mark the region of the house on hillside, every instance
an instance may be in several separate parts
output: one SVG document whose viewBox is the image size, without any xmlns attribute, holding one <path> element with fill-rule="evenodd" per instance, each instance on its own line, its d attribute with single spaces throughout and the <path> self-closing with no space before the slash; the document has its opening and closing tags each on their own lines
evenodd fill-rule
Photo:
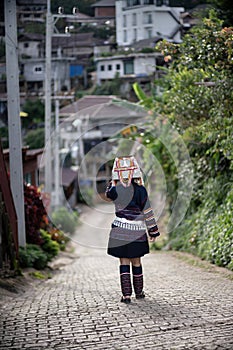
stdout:
<svg viewBox="0 0 233 350">
<path fill-rule="evenodd" d="M 29 59 L 21 59 L 20 65 L 22 78 L 20 81 L 20 89 L 21 95 L 26 97 L 33 96 L 44 96 L 45 65 L 45 58 L 31 58 Z M 53 85 L 56 79 L 58 82 L 58 90 L 70 90 L 70 60 L 64 57 L 58 57 L 52 61 L 52 70 L 51 68 L 52 76 L 52 83 Z"/>
<path fill-rule="evenodd" d="M 106 57 L 99 57 L 95 58 L 97 79 L 97 84 L 101 85 L 104 82 L 108 80 L 113 80 L 117 76 L 125 80 L 125 81 L 129 81 L 146 78 L 147 81 L 150 77 L 154 78 L 154 74 L 156 70 L 157 61 L 161 56 L 161 54 L 154 52 L 149 53 L 132 53 L 125 55 L 117 55 Z"/>
<path fill-rule="evenodd" d="M 183 7 L 169 7 L 169 1 L 157 0 L 116 0 L 116 41 L 119 46 L 128 46 L 137 41 L 154 37 L 160 36 L 173 42 L 181 42 L 182 25 L 181 20 L 181 13 L 185 11 Z"/>
<path fill-rule="evenodd" d="M 115 0 L 100 0 L 93 4 L 92 6 L 94 9 L 94 17 L 99 21 L 101 20 L 111 26 L 115 25 L 115 15 L 116 17 L 115 8 Z"/>
<path fill-rule="evenodd" d="M 82 79 L 83 86 L 87 86 L 87 68 L 90 64 L 92 58 L 97 47 L 102 48 L 108 53 L 111 49 L 112 43 L 105 43 L 104 40 L 94 37 L 94 33 L 86 33 L 72 34 L 66 37 L 54 37 L 52 41 L 52 52 L 54 57 L 61 57 L 70 59 L 70 84 L 67 88 L 72 87 L 78 83 L 78 79 Z"/>
<path fill-rule="evenodd" d="M 103 192 L 103 188 L 106 188 L 106 181 L 110 176 L 110 168 L 106 165 L 108 154 L 113 150 L 113 145 L 109 140 L 114 143 L 113 135 L 115 135 L 124 129 L 136 124 L 143 124 L 147 115 L 146 111 L 140 106 L 131 104 L 126 101 L 114 98 L 114 96 L 87 96 L 69 106 L 63 108 L 60 112 L 61 115 L 65 116 L 71 115 L 61 121 L 59 133 L 61 147 L 67 155 L 76 153 L 74 161 L 78 165 L 79 177 L 79 181 L 84 181 L 95 188 L 96 186 L 99 193 Z"/>
<path fill-rule="evenodd" d="M 17 0 L 17 10 L 18 20 L 22 23 L 29 22 L 39 22 L 44 23 L 45 21 L 45 16 L 47 9 L 47 0 Z"/>
<path fill-rule="evenodd" d="M 25 183 L 29 183 L 34 186 L 39 186 L 39 167 L 40 157 L 41 155 L 44 151 L 44 149 L 39 149 L 31 150 L 26 147 L 23 147 L 22 150 L 23 170 L 24 181 Z M 9 149 L 4 149 L 3 151 L 4 159 L 7 171 L 10 171 L 9 156 L 10 158 Z"/>
<path fill-rule="evenodd" d="M 41 34 L 28 33 L 24 33 L 19 35 L 18 40 L 18 49 L 19 59 L 24 58 L 44 58 L 45 56 L 45 44 L 44 46 L 45 40 L 45 35 Z"/>
<path fill-rule="evenodd" d="M 88 152 L 92 146 L 102 141 L 106 140 L 126 126 L 137 123 L 142 122 L 147 114 L 145 110 L 142 107 L 128 104 L 128 102 L 115 98 L 115 96 L 86 96 L 72 104 L 65 107 L 60 110 L 60 115 L 67 118 L 62 118 L 60 125 L 60 137 L 63 148 L 70 148 L 72 144 L 78 140 L 80 135 L 82 135 L 84 153 Z"/>
</svg>

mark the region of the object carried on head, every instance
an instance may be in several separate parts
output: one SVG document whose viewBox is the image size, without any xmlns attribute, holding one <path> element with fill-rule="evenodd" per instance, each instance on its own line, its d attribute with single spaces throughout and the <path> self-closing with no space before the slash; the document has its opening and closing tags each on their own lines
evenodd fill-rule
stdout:
<svg viewBox="0 0 233 350">
<path fill-rule="evenodd" d="M 123 157 L 119 157 L 115 158 L 115 159 L 112 171 L 112 180 L 119 180 L 124 187 L 126 187 L 130 186 L 132 178 L 136 178 L 140 180 L 140 184 L 143 184 L 143 180 L 141 171 L 139 166 L 134 156 L 125 156 Z"/>
</svg>

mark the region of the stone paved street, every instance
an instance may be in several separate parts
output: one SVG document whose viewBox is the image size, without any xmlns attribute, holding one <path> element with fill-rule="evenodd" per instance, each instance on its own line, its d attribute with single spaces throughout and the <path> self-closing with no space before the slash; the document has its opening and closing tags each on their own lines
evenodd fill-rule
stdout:
<svg viewBox="0 0 233 350">
<path fill-rule="evenodd" d="M 152 253 L 143 258 L 146 300 L 137 300 L 133 297 L 130 306 L 119 302 L 121 294 L 120 290 L 117 259 L 107 256 L 104 248 L 112 216 L 111 211 L 108 204 L 103 204 L 98 211 L 89 209 L 84 215 L 84 223 L 78 229 L 73 242 L 77 246 L 76 253 L 79 257 L 61 268 L 51 279 L 37 283 L 34 288 L 26 288 L 26 292 L 15 296 L 7 296 L 1 306 L 0 335 L 0 349 L 39 349 L 78 349 L 114 349 L 118 350 L 129 349 L 159 349 L 163 350 L 184 349 L 200 350 L 209 349 L 233 349 L 233 281 L 220 272 L 207 271 L 207 269 L 193 266 L 175 256 L 169 252 L 158 252 Z M 89 248 L 88 244 L 99 248 Z"/>
</svg>

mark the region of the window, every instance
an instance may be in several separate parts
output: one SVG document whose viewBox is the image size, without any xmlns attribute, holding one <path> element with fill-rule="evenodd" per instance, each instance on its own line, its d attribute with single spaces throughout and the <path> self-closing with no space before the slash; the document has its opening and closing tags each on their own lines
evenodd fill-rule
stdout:
<svg viewBox="0 0 233 350">
<path fill-rule="evenodd" d="M 124 74 L 126 75 L 130 74 L 134 74 L 134 61 L 132 60 L 127 60 L 129 61 L 125 61 L 124 64 Z"/>
<path fill-rule="evenodd" d="M 156 4 L 157 6 L 161 6 L 164 5 L 169 6 L 169 2 L 171 1 L 168 0 L 156 0 Z"/>
<path fill-rule="evenodd" d="M 112 65 L 108 65 L 108 70 L 111 71 L 112 69 Z"/>
<path fill-rule="evenodd" d="M 144 5 L 150 5 L 154 4 L 154 0 L 144 0 Z"/>
<path fill-rule="evenodd" d="M 124 36 L 123 39 L 124 42 L 127 42 L 127 32 L 128 31 L 124 30 L 123 35 Z"/>
<path fill-rule="evenodd" d="M 152 24 L 153 20 L 152 19 L 152 13 L 150 12 L 145 12 L 144 15 L 144 24 Z"/>
<path fill-rule="evenodd" d="M 126 15 L 123 15 L 123 27 L 126 27 L 127 25 L 127 20 Z"/>
<path fill-rule="evenodd" d="M 134 42 L 137 41 L 137 29 L 134 29 L 133 32 L 133 40 Z"/>
<path fill-rule="evenodd" d="M 127 7 L 135 6 L 140 5 L 140 0 L 127 0 Z"/>
<path fill-rule="evenodd" d="M 146 38 L 150 39 L 151 37 L 152 39 L 152 28 L 147 28 L 146 31 Z"/>
<path fill-rule="evenodd" d="M 105 70 L 105 66 L 103 65 L 100 66 L 100 71 L 104 71 Z"/>
<path fill-rule="evenodd" d="M 151 24 L 152 24 L 152 13 L 148 13 L 148 17 L 147 20 L 148 18 L 148 23 Z"/>
<path fill-rule="evenodd" d="M 120 64 L 116 64 L 116 70 L 120 70 L 121 68 Z"/>
<path fill-rule="evenodd" d="M 43 71 L 43 67 L 41 66 L 35 66 L 33 70 L 34 70 L 34 73 L 41 74 Z"/>
<path fill-rule="evenodd" d="M 134 13 L 132 15 L 132 25 L 135 26 L 137 25 L 137 15 L 138 14 Z"/>
<path fill-rule="evenodd" d="M 29 47 L 29 43 L 25 42 L 24 44 L 24 48 L 28 48 Z"/>
</svg>

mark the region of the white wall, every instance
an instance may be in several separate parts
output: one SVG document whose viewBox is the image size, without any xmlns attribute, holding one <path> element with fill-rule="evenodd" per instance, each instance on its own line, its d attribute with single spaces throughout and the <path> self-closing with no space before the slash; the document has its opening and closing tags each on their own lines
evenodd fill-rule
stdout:
<svg viewBox="0 0 233 350">
<path fill-rule="evenodd" d="M 119 77 L 127 77 L 124 73 L 124 59 L 132 59 L 134 62 L 134 72 L 131 76 L 146 76 L 150 75 L 154 73 L 156 69 L 155 64 L 156 66 L 156 56 L 155 52 L 150 54 L 132 54 L 125 56 L 120 56 L 105 58 L 96 58 L 97 78 L 97 84 L 101 84 L 101 80 L 111 80 L 115 77 L 117 72 L 119 73 Z M 116 65 L 120 65 L 120 70 L 116 70 Z M 112 66 L 112 70 L 109 70 L 108 67 L 110 65 Z M 101 66 L 104 66 L 105 70 L 101 70 Z"/>
<path fill-rule="evenodd" d="M 44 81 L 45 71 L 45 64 L 44 60 L 39 60 L 34 59 L 36 60 L 25 60 L 24 67 L 24 74 L 25 80 L 29 82 Z M 52 81 L 54 78 L 58 79 L 58 91 L 64 85 L 66 85 L 68 89 L 70 88 L 69 67 L 69 63 L 66 61 L 61 60 L 59 61 L 52 62 L 51 77 Z M 56 71 L 57 73 L 57 78 L 56 75 Z"/>
<path fill-rule="evenodd" d="M 39 56 L 39 48 L 40 42 L 36 41 L 30 41 L 24 42 L 26 41 L 20 42 L 19 40 L 18 44 L 19 50 L 19 56 L 26 55 L 32 58 L 38 58 Z M 29 46 L 27 47 L 25 47 L 25 44 Z"/>
<path fill-rule="evenodd" d="M 181 14 L 184 10 L 184 8 L 178 7 L 147 5 L 128 7 L 126 10 L 126 1 L 119 0 L 121 1 L 116 1 L 116 39 L 119 46 L 126 46 L 131 44 L 135 41 L 146 39 L 151 36 L 152 37 L 159 36 L 158 32 L 163 36 L 170 36 L 177 27 L 178 29 L 178 24 L 175 18 L 179 19 Z M 173 40 L 178 42 L 181 41 L 180 31 L 174 36 Z M 138 36 L 135 39 L 135 30 Z M 136 23 L 134 22 L 136 17 Z"/>
</svg>

